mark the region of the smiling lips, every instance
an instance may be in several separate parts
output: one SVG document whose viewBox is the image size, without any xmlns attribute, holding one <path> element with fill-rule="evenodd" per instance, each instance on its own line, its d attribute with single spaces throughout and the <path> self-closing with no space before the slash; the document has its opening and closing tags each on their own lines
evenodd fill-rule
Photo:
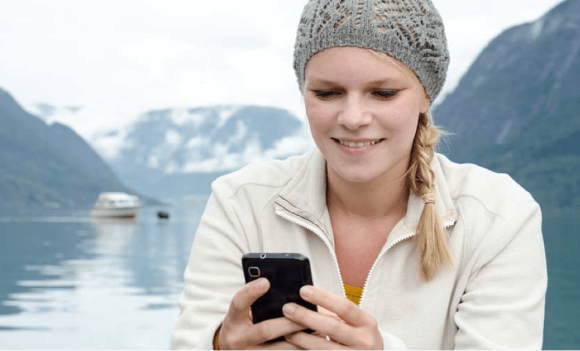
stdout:
<svg viewBox="0 0 580 351">
<path fill-rule="evenodd" d="M 351 148 L 361 148 L 371 146 L 376 144 L 384 140 L 384 139 L 369 140 L 363 141 L 353 141 L 338 139 L 333 138 L 334 141 L 344 146 Z"/>
</svg>

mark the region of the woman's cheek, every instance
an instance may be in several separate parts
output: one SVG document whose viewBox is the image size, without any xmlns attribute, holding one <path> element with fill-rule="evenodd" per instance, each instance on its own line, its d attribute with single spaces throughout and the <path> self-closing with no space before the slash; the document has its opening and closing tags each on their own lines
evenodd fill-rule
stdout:
<svg viewBox="0 0 580 351">
<path fill-rule="evenodd" d="M 418 122 L 420 110 L 414 106 L 410 107 L 409 105 L 401 104 L 394 104 L 383 110 L 383 114 L 384 118 L 380 119 L 382 123 L 389 126 L 389 129 L 393 129 L 402 132 L 410 130 L 415 130 Z"/>
<path fill-rule="evenodd" d="M 306 106 L 306 113 L 313 133 L 315 132 L 314 129 L 316 129 L 316 132 L 321 132 L 327 129 L 331 129 L 332 119 L 332 113 L 331 109 L 326 106 L 323 106 L 319 104 L 313 103 Z"/>
</svg>

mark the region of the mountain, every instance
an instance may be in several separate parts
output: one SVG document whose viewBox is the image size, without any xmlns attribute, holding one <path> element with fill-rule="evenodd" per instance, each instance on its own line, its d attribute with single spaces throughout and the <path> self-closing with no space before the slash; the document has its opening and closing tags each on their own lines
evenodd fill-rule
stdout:
<svg viewBox="0 0 580 351">
<path fill-rule="evenodd" d="M 450 139 L 448 150 L 442 150 L 454 161 L 476 163 L 496 171 L 508 173 L 534 196 L 544 208 L 580 211 L 580 90 L 577 85 L 580 80 L 580 1 L 570 0 L 561 3 L 536 21 L 510 28 L 490 42 L 466 73 L 455 90 L 434 111 L 436 123 L 454 134 Z"/>
<path fill-rule="evenodd" d="M 126 129 L 109 132 L 94 139 L 95 144 L 105 145 L 108 138 L 118 149 L 106 159 L 124 183 L 147 195 L 164 198 L 195 194 L 209 194 L 211 182 L 218 176 L 240 168 L 247 164 L 275 158 L 283 158 L 304 152 L 310 147 L 305 126 L 299 119 L 286 110 L 271 107 L 249 106 L 232 106 L 226 105 L 184 109 L 167 109 L 150 111 L 142 115 Z"/>
<path fill-rule="evenodd" d="M 0 210 L 22 209 L 26 208 L 87 207 L 95 201 L 101 191 L 123 191 L 135 193 L 123 185 L 111 169 L 93 150 L 90 146 L 71 129 L 59 123 L 48 125 L 38 118 L 24 111 L 9 93 L 0 88 Z"/>
</svg>

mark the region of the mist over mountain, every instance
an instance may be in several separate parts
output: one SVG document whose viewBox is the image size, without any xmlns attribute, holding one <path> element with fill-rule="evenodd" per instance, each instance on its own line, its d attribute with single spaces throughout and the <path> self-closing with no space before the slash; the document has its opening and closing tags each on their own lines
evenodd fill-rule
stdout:
<svg viewBox="0 0 580 351">
<path fill-rule="evenodd" d="M 280 159 L 305 152 L 314 146 L 307 128 L 301 120 L 287 110 L 271 107 L 247 105 L 224 105 L 189 108 L 171 108 L 149 111 L 139 115 L 122 117 L 121 123 L 103 124 L 99 118 L 103 116 L 108 119 L 106 111 L 97 111 L 91 107 L 57 106 L 45 103 L 30 104 L 26 108 L 49 123 L 58 121 L 70 126 L 82 135 L 108 164 L 124 183 L 142 194 L 168 199 L 192 195 L 209 195 L 211 183 L 217 177 L 238 169 L 248 164 L 276 158 Z"/>
<path fill-rule="evenodd" d="M 536 21 L 510 28 L 490 42 L 463 77 L 458 86 L 434 111 L 436 123 L 455 134 L 450 138 L 449 148 L 443 147 L 442 151 L 455 161 L 476 163 L 496 171 L 508 173 L 535 196 L 543 207 L 580 210 L 580 90 L 577 85 L 580 80 L 580 1 L 569 0 L 560 4 Z"/>
<path fill-rule="evenodd" d="M 124 183 L 129 184 L 140 192 L 157 197 L 177 197 L 194 194 L 209 194 L 211 182 L 218 176 L 240 168 L 248 164 L 276 158 L 284 158 L 304 152 L 309 148 L 309 141 L 304 124 L 296 117 L 286 110 L 271 107 L 249 106 L 213 106 L 187 109 L 167 109 L 150 111 L 140 116 L 137 121 L 124 130 L 115 131 L 99 137 L 102 145 L 107 137 L 111 143 L 119 146 L 116 155 L 108 158 L 108 162 Z"/>
<path fill-rule="evenodd" d="M 58 115 L 62 117 L 62 114 L 67 112 L 72 114 L 76 114 L 83 108 L 79 106 L 70 106 L 58 107 L 51 104 L 45 103 L 37 103 L 33 105 L 33 107 L 36 113 L 33 113 L 33 115 L 42 119 L 46 121 L 51 122 L 51 117 Z"/>
<path fill-rule="evenodd" d="M 131 191 L 121 183 L 111 169 L 92 149 L 87 143 L 68 127 L 59 123 L 48 125 L 38 118 L 24 111 L 9 93 L 0 88 L 0 210 L 32 208 L 87 207 L 94 202 L 101 191 Z"/>
</svg>

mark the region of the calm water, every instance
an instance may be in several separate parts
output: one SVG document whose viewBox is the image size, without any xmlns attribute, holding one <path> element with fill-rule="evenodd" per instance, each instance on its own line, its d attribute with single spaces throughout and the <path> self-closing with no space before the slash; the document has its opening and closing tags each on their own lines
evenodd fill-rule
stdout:
<svg viewBox="0 0 580 351">
<path fill-rule="evenodd" d="M 178 314 L 177 300 L 183 288 L 182 274 L 187 262 L 196 227 L 205 203 L 203 198 L 170 209 L 171 217 L 169 221 L 158 220 L 155 215 L 157 209 L 143 209 L 136 220 L 91 220 L 87 212 L 76 212 L 8 217 L 0 217 L 0 349 L 163 349 L 169 347 L 171 329 Z M 546 310 L 545 349 L 580 349 L 580 235 L 580 225 L 574 215 L 546 216 L 544 223 L 544 232 L 549 268 L 549 286 Z"/>
<path fill-rule="evenodd" d="M 168 349 L 170 341 L 170 333 L 178 313 L 177 300 L 183 288 L 183 271 L 188 260 L 194 234 L 206 200 L 199 200 L 188 205 L 169 209 L 171 217 L 168 221 L 156 219 L 156 209 L 143 209 L 135 220 L 92 220 L 87 212 L 6 218 L 0 216 L 0 349 Z"/>
</svg>

